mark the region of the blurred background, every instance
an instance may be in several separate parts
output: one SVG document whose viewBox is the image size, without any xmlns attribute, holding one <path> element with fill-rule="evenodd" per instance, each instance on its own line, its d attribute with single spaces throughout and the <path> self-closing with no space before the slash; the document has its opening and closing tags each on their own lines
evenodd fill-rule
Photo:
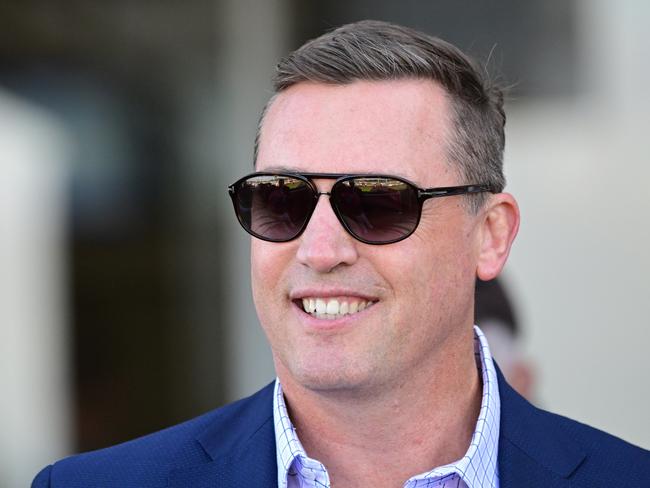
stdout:
<svg viewBox="0 0 650 488">
<path fill-rule="evenodd" d="M 280 56 L 333 26 L 364 18 L 396 21 L 441 36 L 480 59 L 489 71 L 512 87 L 508 104 L 506 171 L 510 189 L 519 200 L 524 221 L 503 280 L 518 312 L 520 351 L 532 365 L 535 402 L 650 448 L 649 316 L 650 168 L 646 146 L 650 121 L 648 34 L 650 3 L 640 0 L 486 0 L 301 2 L 297 0 L 67 1 L 0 1 L 0 487 L 26 486 L 40 467 L 70 453 L 103 447 L 174 424 L 256 390 L 274 377 L 270 353 L 256 320 L 249 291 L 248 236 L 237 226 L 225 188 L 252 168 L 252 145 L 259 112 L 269 96 L 271 72 Z"/>
</svg>

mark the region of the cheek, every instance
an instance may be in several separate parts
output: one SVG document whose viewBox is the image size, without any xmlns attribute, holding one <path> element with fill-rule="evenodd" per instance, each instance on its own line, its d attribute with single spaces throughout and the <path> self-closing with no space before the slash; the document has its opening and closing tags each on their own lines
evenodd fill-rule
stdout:
<svg viewBox="0 0 650 488">
<path fill-rule="evenodd" d="M 265 259 L 265 255 L 264 250 L 254 238 L 251 243 L 251 273 L 253 281 L 253 286 L 256 286 L 256 281 L 258 277 L 264 274 L 266 265 L 269 261 L 268 259 Z"/>
<path fill-rule="evenodd" d="M 278 280 L 276 266 L 273 264 L 276 262 L 270 254 L 268 247 L 266 243 L 253 239 L 251 246 L 251 280 L 253 297 L 256 307 L 258 310 L 258 314 L 263 312 L 267 305 L 270 291 L 276 288 L 270 285 L 276 284 Z"/>
<path fill-rule="evenodd" d="M 287 244 L 269 243 L 253 238 L 251 245 L 251 279 L 253 298 L 260 318 L 264 317 L 269 309 L 283 303 L 286 288 L 283 284 L 283 278 L 290 265 L 292 252 Z"/>
<path fill-rule="evenodd" d="M 447 233 L 443 236 L 438 232 L 424 232 L 415 234 L 400 244 L 399 252 L 387 253 L 383 256 L 377 256 L 377 262 L 381 265 L 376 267 L 383 275 L 384 279 L 390 283 L 397 300 L 400 316 L 414 319 L 418 317 L 422 320 L 445 321 L 450 319 L 450 315 L 467 293 L 466 289 L 473 290 L 475 275 L 474 253 L 465 233 L 459 230 Z"/>
</svg>

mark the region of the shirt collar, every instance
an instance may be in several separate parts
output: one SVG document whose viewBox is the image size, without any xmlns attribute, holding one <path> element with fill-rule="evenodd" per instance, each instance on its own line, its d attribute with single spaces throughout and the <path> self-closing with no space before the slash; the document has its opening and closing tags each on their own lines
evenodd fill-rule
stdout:
<svg viewBox="0 0 650 488">
<path fill-rule="evenodd" d="M 469 488 L 482 487 L 498 488 L 499 484 L 497 465 L 497 459 L 500 417 L 500 402 L 496 372 L 487 341 L 480 329 L 474 326 L 474 341 L 476 361 L 482 376 L 483 390 L 480 410 L 475 429 L 468 450 L 462 458 L 453 463 L 438 467 L 409 479 L 404 486 L 428 486 L 433 480 L 458 475 Z M 329 486 L 329 479 L 325 467 L 319 462 L 308 457 L 298 437 L 288 414 L 280 382 L 276 378 L 273 408 L 277 454 L 278 484 L 279 488 L 286 488 L 288 476 L 308 476 L 316 486 Z"/>
</svg>

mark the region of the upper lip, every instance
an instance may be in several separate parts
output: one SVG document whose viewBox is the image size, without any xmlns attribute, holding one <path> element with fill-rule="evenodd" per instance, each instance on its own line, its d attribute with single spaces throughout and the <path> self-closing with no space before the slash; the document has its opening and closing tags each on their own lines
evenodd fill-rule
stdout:
<svg viewBox="0 0 650 488">
<path fill-rule="evenodd" d="M 290 300 L 299 300 L 303 298 L 311 298 L 315 297 L 320 298 L 349 297 L 354 297 L 369 301 L 378 301 L 377 297 L 353 289 L 342 287 L 306 287 L 298 289 L 292 290 L 289 295 Z"/>
</svg>

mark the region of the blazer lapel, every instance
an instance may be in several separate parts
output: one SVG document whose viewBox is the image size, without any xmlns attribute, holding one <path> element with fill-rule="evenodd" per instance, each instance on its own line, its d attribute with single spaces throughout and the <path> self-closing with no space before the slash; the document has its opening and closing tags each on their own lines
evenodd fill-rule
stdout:
<svg viewBox="0 0 650 488">
<path fill-rule="evenodd" d="M 528 488 L 570 487 L 571 483 L 568 478 L 584 460 L 585 455 L 580 446 L 559 427 L 554 415 L 537 409 L 525 400 L 510 387 L 497 367 L 501 405 L 500 437 L 499 441 L 498 462 L 501 488 L 516 488 L 524 486 Z"/>
<path fill-rule="evenodd" d="M 499 458 L 498 462 L 500 477 L 500 488 L 568 488 L 572 485 L 568 480 L 550 469 L 543 466 L 507 439 L 502 438 L 499 447 Z"/>
<path fill-rule="evenodd" d="M 169 480 L 169 488 L 216 488 L 251 486 L 262 488 L 277 488 L 277 465 L 272 421 L 269 425 L 271 433 L 263 433 L 246 446 L 237 449 L 229 456 L 221 457 L 211 462 L 187 469 L 179 470 L 172 473 Z"/>
<path fill-rule="evenodd" d="M 168 488 L 216 488 L 251 486 L 262 488 L 277 488 L 277 461 L 272 406 L 273 382 L 252 397 L 241 401 L 231 406 L 225 407 L 223 412 L 197 440 L 201 445 L 212 461 L 188 468 L 181 469 L 171 472 Z"/>
</svg>

